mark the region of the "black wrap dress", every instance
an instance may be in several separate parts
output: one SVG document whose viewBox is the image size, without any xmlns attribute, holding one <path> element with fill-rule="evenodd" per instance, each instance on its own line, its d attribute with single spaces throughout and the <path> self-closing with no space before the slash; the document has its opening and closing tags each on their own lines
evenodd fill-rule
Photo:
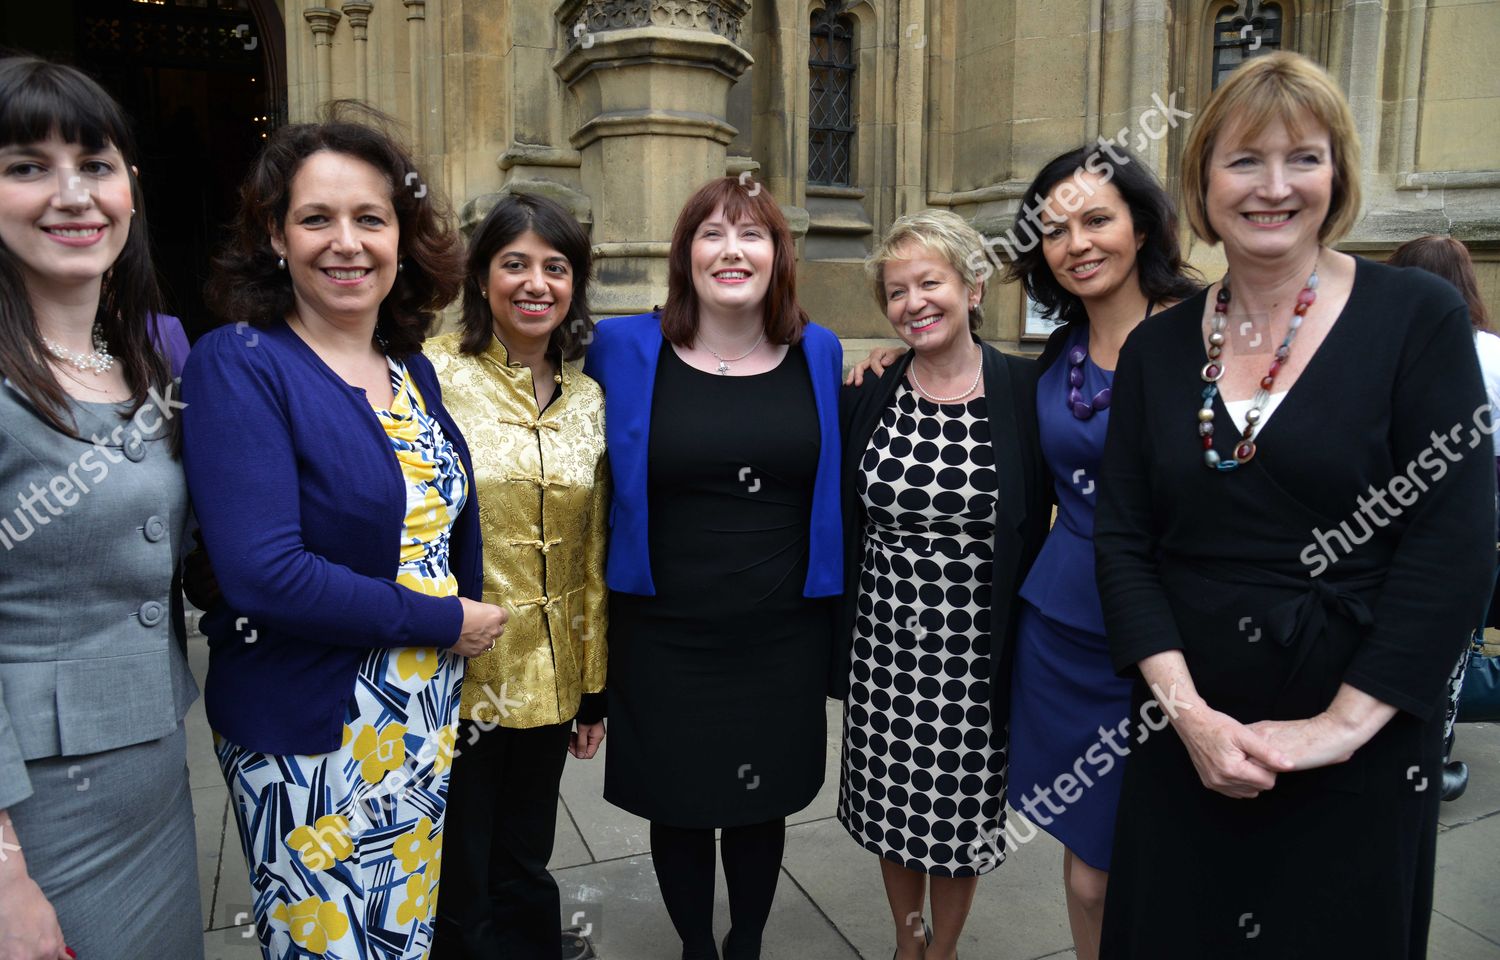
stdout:
<svg viewBox="0 0 1500 960">
<path fill-rule="evenodd" d="M 1204 293 L 1144 322 L 1127 341 L 1117 368 L 1095 530 L 1098 581 L 1116 668 L 1131 675 L 1143 657 L 1181 649 L 1199 693 L 1210 707 L 1244 721 L 1304 719 L 1324 711 L 1344 682 L 1398 708 L 1396 716 L 1345 764 L 1279 776 L 1275 787 L 1252 800 L 1231 799 L 1204 788 L 1182 742 L 1170 726 L 1129 743 L 1100 954 L 1105 958 L 1415 958 L 1425 956 L 1433 887 L 1445 681 L 1485 602 L 1493 559 L 1494 479 L 1483 390 L 1464 303 L 1451 287 L 1422 272 L 1360 261 L 1347 306 L 1259 436 L 1256 457 L 1231 473 L 1212 472 L 1203 465 L 1196 418 L 1202 399 Z M 1227 459 L 1236 433 L 1220 398 L 1216 401 L 1218 450 Z M 1137 709 L 1149 695 L 1138 682 Z"/>
</svg>

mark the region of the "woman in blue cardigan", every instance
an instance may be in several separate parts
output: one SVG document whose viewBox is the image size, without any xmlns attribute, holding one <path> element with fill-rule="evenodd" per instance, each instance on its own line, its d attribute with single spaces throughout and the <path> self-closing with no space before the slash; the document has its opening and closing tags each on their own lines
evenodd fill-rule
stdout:
<svg viewBox="0 0 1500 960">
<path fill-rule="evenodd" d="M 683 943 L 683 960 L 719 957 L 713 933 L 714 830 L 720 827 L 733 926 L 724 943 L 725 960 L 758 957 L 780 867 L 786 816 L 807 806 L 822 785 L 826 737 L 824 704 L 832 652 L 831 598 L 842 592 L 837 407 L 842 348 L 832 333 L 808 322 L 796 299 L 792 240 L 783 215 L 768 194 L 727 177 L 707 183 L 687 203 L 673 231 L 666 309 L 600 323 L 585 370 L 605 388 L 607 440 L 614 490 L 607 577 L 612 596 L 605 799 L 651 821 L 652 857 L 665 904 Z"/>
<path fill-rule="evenodd" d="M 184 374 L 184 458 L 189 488 L 224 601 L 202 620 L 212 650 L 205 704 L 250 870 L 257 933 L 266 956 L 423 957 L 431 943 L 448 773 L 453 754 L 463 659 L 491 648 L 507 617 L 501 608 L 482 603 L 479 528 L 468 449 L 444 407 L 432 367 L 418 350 L 435 310 L 454 296 L 461 278 L 461 250 L 432 194 L 402 189 L 411 159 L 383 133 L 337 119 L 285 127 L 274 136 L 249 175 L 230 247 L 218 262 L 210 293 L 221 316 L 240 321 L 210 333 L 193 349 Z"/>
</svg>

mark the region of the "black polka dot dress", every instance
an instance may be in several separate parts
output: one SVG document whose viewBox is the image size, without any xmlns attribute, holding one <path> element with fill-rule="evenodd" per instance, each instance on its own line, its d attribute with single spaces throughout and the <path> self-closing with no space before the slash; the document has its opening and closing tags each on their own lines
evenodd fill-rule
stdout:
<svg viewBox="0 0 1500 960">
<path fill-rule="evenodd" d="M 984 399 L 939 405 L 919 397 L 903 382 L 871 438 L 855 482 L 866 511 L 849 693 L 846 703 L 838 818 L 857 841 L 886 859 L 935 876 L 976 876 L 998 863 L 1005 844 L 985 844 L 1001 830 L 1006 766 L 1004 725 L 991 716 L 989 610 L 997 483 Z"/>
</svg>

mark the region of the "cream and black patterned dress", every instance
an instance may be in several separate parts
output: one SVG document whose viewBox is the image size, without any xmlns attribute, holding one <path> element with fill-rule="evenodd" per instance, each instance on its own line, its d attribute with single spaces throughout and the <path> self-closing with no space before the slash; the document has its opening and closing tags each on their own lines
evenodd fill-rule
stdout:
<svg viewBox="0 0 1500 960">
<path fill-rule="evenodd" d="M 871 438 L 855 485 L 866 511 L 849 693 L 846 703 L 838 818 L 858 842 L 886 859 L 934 876 L 965 877 L 985 872 L 999 862 L 982 840 L 1001 829 L 1006 765 L 1004 724 L 991 716 L 990 605 L 997 480 L 984 398 L 942 406 L 919 397 L 903 382 Z"/>
</svg>

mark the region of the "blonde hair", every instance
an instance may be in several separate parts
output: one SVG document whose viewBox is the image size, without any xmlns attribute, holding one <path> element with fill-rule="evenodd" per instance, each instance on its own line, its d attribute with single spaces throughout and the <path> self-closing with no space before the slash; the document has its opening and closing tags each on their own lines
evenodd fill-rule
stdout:
<svg viewBox="0 0 1500 960">
<path fill-rule="evenodd" d="M 1181 163 L 1183 211 L 1195 235 L 1211 245 L 1221 240 L 1210 224 L 1205 207 L 1209 163 L 1218 138 L 1230 127 L 1245 141 L 1255 138 L 1272 122 L 1280 120 L 1294 138 L 1302 135 L 1312 127 L 1322 126 L 1329 133 L 1334 177 L 1330 208 L 1319 230 L 1320 243 L 1334 243 L 1346 235 L 1358 218 L 1361 204 L 1360 146 L 1347 98 L 1321 66 L 1299 53 L 1280 51 L 1251 59 L 1235 70 L 1210 97 L 1190 132 Z"/>
<path fill-rule="evenodd" d="M 898 218 L 865 261 L 865 270 L 872 280 L 876 302 L 883 308 L 887 302 L 884 284 L 884 266 L 891 261 L 909 259 L 904 253 L 912 246 L 918 247 L 948 263 L 958 274 L 968 290 L 982 293 L 983 282 L 986 277 L 975 264 L 986 265 L 983 237 L 959 215 L 947 210 L 929 209 Z M 969 324 L 971 332 L 977 332 L 983 319 L 982 304 L 969 309 Z"/>
</svg>

